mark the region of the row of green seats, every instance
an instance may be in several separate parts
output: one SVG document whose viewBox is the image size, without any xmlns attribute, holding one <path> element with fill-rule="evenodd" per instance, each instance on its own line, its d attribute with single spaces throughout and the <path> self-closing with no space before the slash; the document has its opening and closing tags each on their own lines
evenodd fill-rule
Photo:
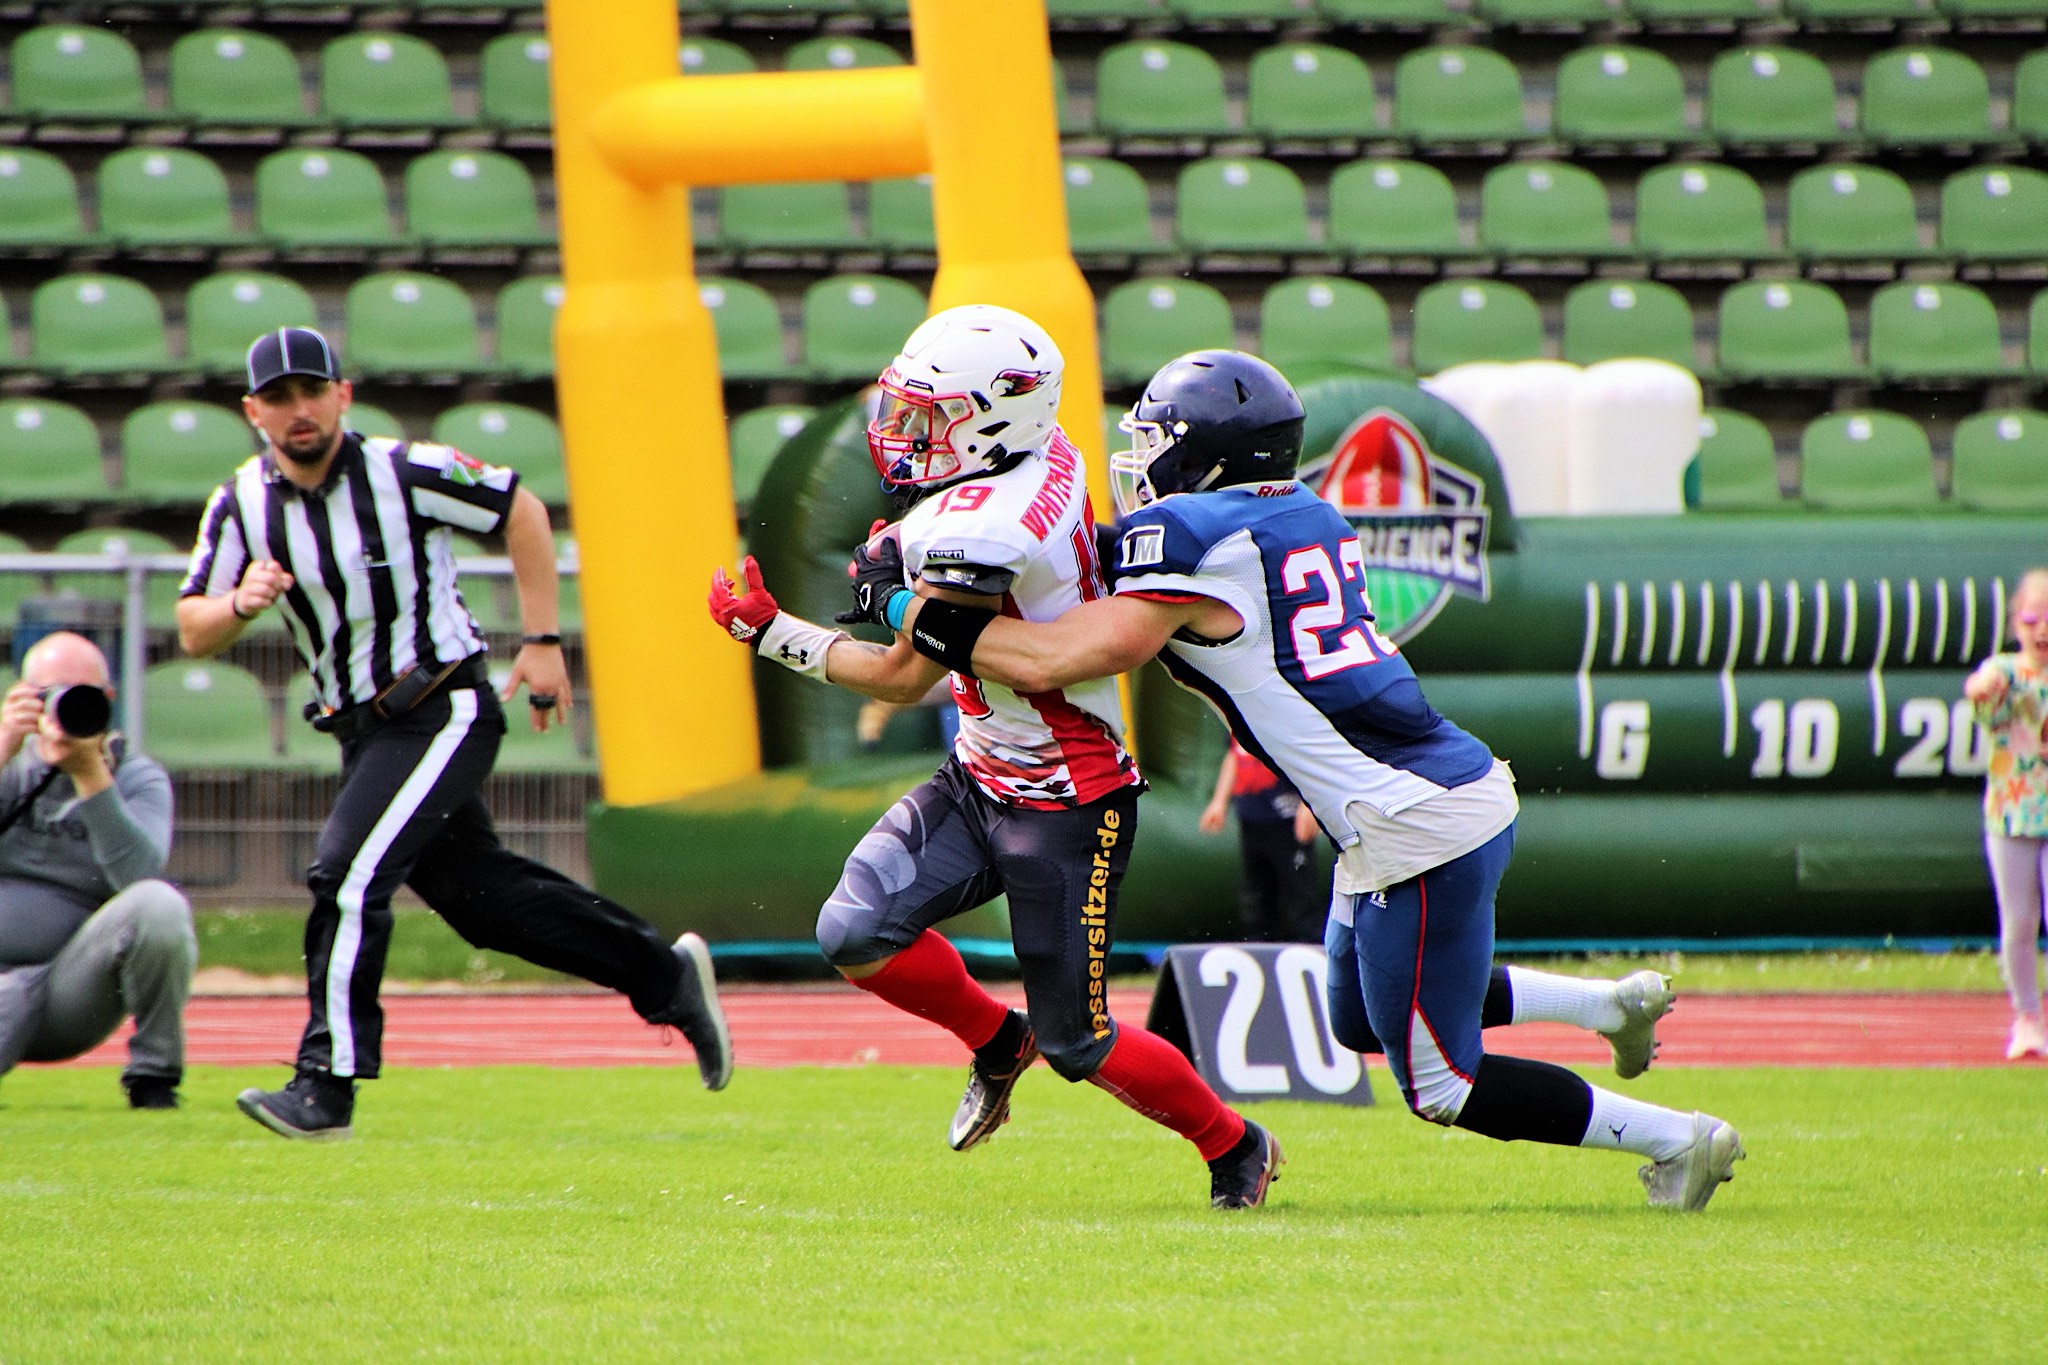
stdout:
<svg viewBox="0 0 2048 1365">
<path fill-rule="evenodd" d="M 0 504 L 81 504 L 117 502 L 148 506 L 197 506 L 255 447 L 252 431 L 239 411 L 208 403 L 179 400 L 151 403 L 134 410 L 121 422 L 117 447 L 120 474 L 109 484 L 100 436 L 89 416 L 66 402 L 37 398 L 0 401 Z M 566 506 L 567 496 L 560 432 L 548 415 L 516 404 L 466 403 L 444 411 L 432 422 L 431 439 L 520 472 L 522 483 L 551 507 Z M 394 419 L 377 407 L 357 403 L 347 417 L 347 426 L 368 436 L 403 436 Z"/>
<path fill-rule="evenodd" d="M 1807 424 L 1800 436 L 1797 493 L 1781 488 L 1776 447 L 1770 432 L 1754 416 L 1726 409 L 1709 409 L 1702 417 L 1701 446 L 1688 481 L 1688 503 L 1702 510 L 1741 512 L 1801 510 L 1896 512 L 1934 511 L 1942 507 L 1999 513 L 2048 512 L 2048 414 L 2016 409 L 1979 412 L 1956 424 L 1950 445 L 1950 493 L 1944 503 L 1935 480 L 1932 444 L 1924 427 L 1909 417 L 1879 410 L 1855 410 L 1824 415 Z"/>
<path fill-rule="evenodd" d="M 173 352 L 160 299 L 147 286 L 124 276 L 100 273 L 70 273 L 43 282 L 30 296 L 28 312 L 29 349 L 22 361 L 0 350 L 0 368 L 36 372 L 62 379 L 181 373 L 236 375 L 251 339 L 265 331 L 284 325 L 318 326 L 312 299 L 303 288 L 279 276 L 247 272 L 209 276 L 193 286 L 186 299 L 187 348 L 182 356 Z M 515 280 L 496 296 L 496 359 L 486 358 L 474 302 L 460 286 L 439 275 L 395 270 L 364 276 L 349 288 L 344 305 L 347 365 L 353 375 L 400 376 L 497 375 L 513 380 L 552 374 L 551 325 L 562 294 L 558 281 L 543 276 Z M 0 330 L 7 326 L 7 309 L 0 299 Z"/>
<path fill-rule="evenodd" d="M 1251 58 L 1242 125 L 1230 116 L 1222 67 L 1211 53 L 1186 43 L 1148 39 L 1112 46 L 1097 61 L 1093 129 L 1113 137 L 1371 138 L 1390 134 L 1426 144 L 1507 142 L 1549 136 L 1584 144 L 1681 142 L 1706 139 L 1732 145 L 1866 142 L 1887 145 L 1965 144 L 2048 139 L 2048 49 L 2030 52 L 2017 65 L 2009 128 L 1995 128 L 1986 72 L 1972 57 L 1953 49 L 1917 43 L 1870 56 L 1857 83 L 1858 113 L 1853 128 L 1839 122 L 1837 78 L 1820 56 L 1785 45 L 1731 46 L 1714 58 L 1704 80 L 1704 121 L 1690 119 L 1685 76 L 1671 59 L 1648 47 L 1602 43 L 1569 53 L 1558 65 L 1550 120 L 1525 99 L 1523 72 L 1502 52 L 1465 43 L 1410 50 L 1393 66 L 1390 121 L 1381 122 L 1373 72 L 1358 55 L 1331 44 L 1289 43 L 1264 49 Z"/>
<path fill-rule="evenodd" d="M 341 249 L 369 251 L 407 246 L 551 248 L 556 235 L 543 227 L 534 177 L 515 157 L 490 149 L 442 149 L 415 157 L 403 172 L 403 231 L 394 226 L 386 182 L 371 158 L 344 148 L 290 148 L 267 155 L 255 170 L 253 231 L 236 226 L 228 177 L 211 157 L 185 147 L 132 146 L 105 157 L 95 172 L 97 231 L 87 227 L 77 180 L 67 164 L 51 153 L 27 146 L 0 151 L 0 251 L 24 247 L 147 249 L 169 245 L 239 250 L 267 246 L 282 252 Z"/>
<path fill-rule="evenodd" d="M 1051 19 L 1128 22 L 1175 20 L 1186 23 L 1249 22 L 1276 24 L 1316 20 L 1346 26 L 1422 26 L 1475 22 L 1513 26 L 1574 27 L 1629 21 L 1654 23 L 1731 22 L 1790 19 L 1824 27 L 1842 21 L 1922 21 L 1940 17 L 1964 22 L 2048 17 L 2048 5 L 2041 0 L 1045 0 Z M 821 0 L 803 0 L 802 8 L 814 8 Z"/>
<path fill-rule="evenodd" d="M 2025 367 L 2006 361 L 1996 308 L 1975 286 L 1949 281 L 1900 281 L 1878 290 L 1870 302 L 1867 364 L 1854 355 L 1847 306 L 1832 288 L 1814 281 L 1750 280 L 1730 287 L 1719 297 L 1711 346 L 1714 363 L 1702 366 L 1693 310 L 1676 288 L 1651 280 L 1592 280 L 1575 287 L 1564 300 L 1559 354 L 1582 365 L 1625 356 L 1660 359 L 1727 382 L 1873 379 L 1906 383 L 2048 376 L 2048 290 L 2036 295 L 2029 314 L 2030 339 Z M 1511 283 L 1484 279 L 1444 280 L 1423 288 L 1414 300 L 1407 365 L 1396 361 L 1391 310 L 1377 290 L 1359 280 L 1299 275 L 1271 286 L 1260 305 L 1261 352 L 1280 366 L 1325 361 L 1430 374 L 1467 362 L 1535 360 L 1549 354 L 1541 310 L 1530 293 Z M 1113 385 L 1139 384 L 1164 362 L 1191 349 L 1237 344 L 1230 304 L 1218 290 L 1199 281 L 1163 278 L 1132 280 L 1110 292 L 1101 305 L 1104 377 Z"/>
</svg>

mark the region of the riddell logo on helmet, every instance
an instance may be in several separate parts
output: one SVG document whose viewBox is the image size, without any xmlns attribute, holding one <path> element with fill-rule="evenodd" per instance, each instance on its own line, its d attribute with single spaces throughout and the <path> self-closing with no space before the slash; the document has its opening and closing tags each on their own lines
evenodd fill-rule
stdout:
<svg viewBox="0 0 2048 1365">
<path fill-rule="evenodd" d="M 1039 389 L 1049 377 L 1049 372 L 1008 369 L 997 374 L 990 386 L 991 395 L 998 398 L 1019 396 L 1031 393 Z"/>
<path fill-rule="evenodd" d="M 1381 632 L 1399 644 L 1426 627 L 1454 592 L 1486 601 L 1490 595 L 1486 543 L 1489 515 L 1481 479 L 1437 456 L 1407 417 L 1381 407 L 1365 414 L 1344 433 L 1328 458 L 1305 467 L 1300 478 L 1333 505 L 1358 529 L 1367 589 Z"/>
</svg>

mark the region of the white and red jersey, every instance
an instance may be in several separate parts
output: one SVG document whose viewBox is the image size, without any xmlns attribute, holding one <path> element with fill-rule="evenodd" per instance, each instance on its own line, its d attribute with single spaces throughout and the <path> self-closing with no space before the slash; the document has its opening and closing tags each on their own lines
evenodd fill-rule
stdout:
<svg viewBox="0 0 2048 1365">
<path fill-rule="evenodd" d="M 1084 456 L 1057 427 L 1046 447 L 1003 473 L 956 484 L 921 501 L 901 522 L 901 544 L 907 575 L 913 583 L 930 571 L 972 566 L 1007 571 L 1013 576 L 1000 608 L 1003 614 L 1030 621 L 1049 621 L 1082 602 L 1107 595 L 1096 552 Z M 1122 713 L 1116 679 L 1107 677 L 1048 692 L 1022 693 L 955 673 L 951 682 L 962 717 L 954 755 L 985 793 L 999 802 L 1028 809 L 1062 809 L 1092 802 L 1120 789 L 1143 782 L 1121 739 Z"/>
</svg>

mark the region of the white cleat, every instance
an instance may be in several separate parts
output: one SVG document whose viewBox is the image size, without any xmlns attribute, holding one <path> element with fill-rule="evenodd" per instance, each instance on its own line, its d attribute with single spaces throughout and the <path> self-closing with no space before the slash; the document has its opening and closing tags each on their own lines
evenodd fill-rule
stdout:
<svg viewBox="0 0 2048 1365">
<path fill-rule="evenodd" d="M 2044 1030 L 2043 1020 L 2039 1015 L 2015 1015 L 2005 1054 L 2006 1061 L 2018 1061 L 2031 1054 L 2048 1058 L 2048 1030 Z"/>
<path fill-rule="evenodd" d="M 1638 1171 L 1652 1207 L 1692 1211 L 1703 1210 L 1719 1184 L 1732 1180 L 1734 1162 L 1747 1156 L 1737 1132 L 1729 1124 L 1697 1111 L 1693 1116 L 1694 1142 L 1676 1157 L 1642 1166 Z"/>
<path fill-rule="evenodd" d="M 1671 1010 L 1676 1000 L 1668 978 L 1654 971 L 1645 970 L 1626 977 L 1615 983 L 1618 1002 L 1624 1014 L 1624 1023 L 1615 1031 L 1602 1033 L 1610 1041 L 1615 1072 L 1623 1079 L 1631 1079 L 1640 1075 L 1652 1064 L 1660 1045 L 1655 1036 L 1656 1022 Z"/>
</svg>

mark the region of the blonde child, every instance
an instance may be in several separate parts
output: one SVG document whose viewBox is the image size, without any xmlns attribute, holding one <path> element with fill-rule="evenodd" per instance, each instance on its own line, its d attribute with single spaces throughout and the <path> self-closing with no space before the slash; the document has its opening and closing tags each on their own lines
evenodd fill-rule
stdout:
<svg viewBox="0 0 2048 1365">
<path fill-rule="evenodd" d="M 2018 644 L 2017 652 L 1993 654 L 1967 678 L 1963 691 L 1993 739 L 1985 802 L 1986 847 L 2001 919 L 2001 961 L 2015 1015 L 2005 1057 L 2014 1061 L 2028 1054 L 2048 1057 L 2048 1032 L 2044 1032 L 2037 943 L 2044 924 L 2044 891 L 2048 891 L 2048 568 L 2036 568 L 2023 575 L 2012 598 L 2011 631 Z"/>
</svg>

